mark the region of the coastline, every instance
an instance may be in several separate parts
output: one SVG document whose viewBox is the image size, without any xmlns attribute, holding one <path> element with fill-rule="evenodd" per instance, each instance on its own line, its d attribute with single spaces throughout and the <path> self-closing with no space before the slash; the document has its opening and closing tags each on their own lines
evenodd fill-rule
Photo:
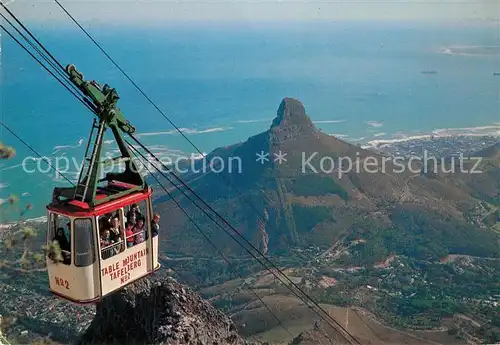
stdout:
<svg viewBox="0 0 500 345">
<path fill-rule="evenodd" d="M 500 46 L 483 46 L 461 45 L 451 45 L 449 46 L 441 47 L 440 50 L 441 53 L 447 55 L 461 56 L 478 57 L 495 57 L 500 56 Z"/>
<path fill-rule="evenodd" d="M 36 217 L 18 221 L 10 221 L 6 223 L 0 223 L 0 230 L 7 229 L 9 229 L 16 225 L 23 224 L 39 224 L 46 223 L 47 221 L 47 216 L 38 216 L 40 217 Z"/>
<path fill-rule="evenodd" d="M 407 135 L 401 134 L 398 138 L 396 134 L 390 139 L 376 139 L 368 141 L 366 144 L 360 147 L 364 149 L 385 147 L 394 144 L 403 142 L 423 140 L 431 140 L 439 138 L 466 137 L 499 137 L 500 140 L 500 124 L 496 125 L 473 127 L 439 129 L 433 130 L 431 133 L 414 135 Z"/>
</svg>

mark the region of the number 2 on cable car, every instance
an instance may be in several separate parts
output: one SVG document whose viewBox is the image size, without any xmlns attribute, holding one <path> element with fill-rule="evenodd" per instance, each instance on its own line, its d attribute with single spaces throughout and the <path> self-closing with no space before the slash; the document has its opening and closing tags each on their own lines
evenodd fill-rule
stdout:
<svg viewBox="0 0 500 345">
<path fill-rule="evenodd" d="M 56 286 L 57 285 L 63 287 L 64 287 L 69 290 L 69 282 L 67 280 L 57 277 L 55 277 Z"/>
</svg>

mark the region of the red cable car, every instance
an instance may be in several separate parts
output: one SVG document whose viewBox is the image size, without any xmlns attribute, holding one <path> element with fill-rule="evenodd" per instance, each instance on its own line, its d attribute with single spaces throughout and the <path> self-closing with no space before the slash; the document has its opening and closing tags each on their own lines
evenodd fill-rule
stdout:
<svg viewBox="0 0 500 345">
<path fill-rule="evenodd" d="M 48 205 L 47 264 L 49 279 L 49 290 L 59 297 L 78 304 L 94 303 L 127 285 L 152 273 L 160 268 L 158 260 L 158 217 L 153 215 L 151 198 L 152 190 L 145 182 L 134 161 L 122 134 L 132 134 L 136 131 L 125 118 L 116 105 L 119 98 L 115 90 L 106 85 L 101 88 L 96 81 L 84 81 L 83 76 L 73 65 L 68 65 L 66 69 L 70 79 L 88 98 L 84 99 L 98 117 L 94 121 L 86 148 L 82 169 L 76 186 L 65 188 L 54 188 L 52 203 Z M 121 155 L 115 158 L 101 161 L 101 153 L 104 135 L 107 129 L 111 129 Z M 104 178 L 99 179 L 103 168 L 117 164 L 123 171 L 107 173 Z"/>
</svg>

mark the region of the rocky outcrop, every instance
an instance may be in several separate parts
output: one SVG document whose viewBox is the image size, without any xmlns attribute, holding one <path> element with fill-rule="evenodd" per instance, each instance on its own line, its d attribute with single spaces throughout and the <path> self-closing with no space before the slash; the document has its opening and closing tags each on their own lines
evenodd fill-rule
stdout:
<svg viewBox="0 0 500 345">
<path fill-rule="evenodd" d="M 307 114 L 304 107 L 300 101 L 289 97 L 283 99 L 277 111 L 277 115 L 272 122 L 270 135 L 271 143 L 276 144 L 282 143 L 284 141 L 297 140 L 307 136 L 314 135 L 318 131 Z"/>
<path fill-rule="evenodd" d="M 268 255 L 268 250 L 269 236 L 266 230 L 267 222 L 269 221 L 269 217 L 268 213 L 266 209 L 264 209 L 264 218 L 263 220 L 259 219 L 257 220 L 259 229 L 260 231 L 259 236 L 260 234 L 260 243 L 259 241 L 260 246 L 260 250 L 264 255 Z"/>
<path fill-rule="evenodd" d="M 285 97 L 280 104 L 277 111 L 277 115 L 272 123 L 271 128 L 278 126 L 293 126 L 302 127 L 302 129 L 315 129 L 315 128 L 311 120 L 307 114 L 305 109 L 303 105 L 299 100 L 289 97 Z"/>
<path fill-rule="evenodd" d="M 244 344 L 231 320 L 194 292 L 170 278 L 158 279 L 145 278 L 105 298 L 102 303 L 97 306 L 96 315 L 88 329 L 78 344 L 137 344 L 200 345 L 240 345 Z"/>
</svg>

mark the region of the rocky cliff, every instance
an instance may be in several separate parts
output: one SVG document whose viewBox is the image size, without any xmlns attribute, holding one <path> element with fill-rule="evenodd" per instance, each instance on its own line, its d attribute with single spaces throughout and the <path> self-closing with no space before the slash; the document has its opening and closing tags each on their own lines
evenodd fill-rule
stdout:
<svg viewBox="0 0 500 345">
<path fill-rule="evenodd" d="M 80 340 L 79 344 L 128 344 L 209 345 L 239 345 L 244 344 L 231 320 L 194 292 L 170 278 L 160 279 L 147 278 L 133 284 L 105 298 L 102 303 L 97 306 L 96 315 L 90 326 Z"/>
</svg>

